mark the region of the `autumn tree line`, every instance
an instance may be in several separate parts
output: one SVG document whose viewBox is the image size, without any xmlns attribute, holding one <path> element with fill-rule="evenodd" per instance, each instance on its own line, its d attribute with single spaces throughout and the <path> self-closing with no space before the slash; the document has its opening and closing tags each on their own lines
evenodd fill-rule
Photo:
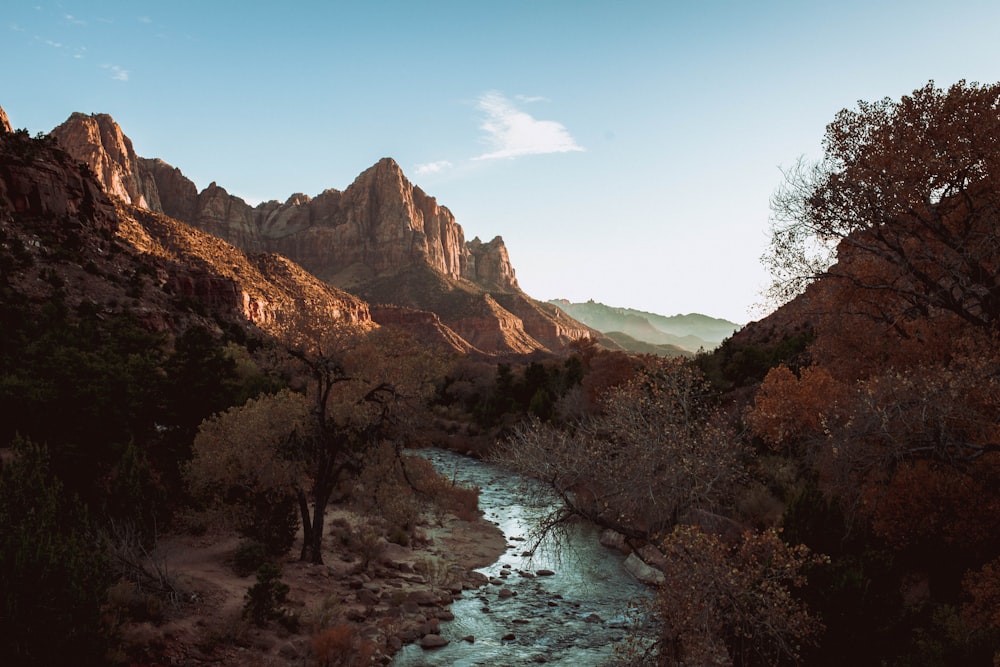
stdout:
<svg viewBox="0 0 1000 667">
<path fill-rule="evenodd" d="M 112 317 L 87 306 L 68 308 L 55 275 L 43 307 L 12 291 L 2 278 L 29 261 L 13 244 L 0 243 L 0 413 L 4 414 L 0 479 L 0 646 L 22 664 L 47 664 L 70 650 L 82 664 L 106 661 L 115 625 L 107 619 L 108 591 L 124 574 L 115 561 L 124 537 L 150 547 L 164 530 L 235 530 L 243 536 L 252 569 L 296 548 L 299 558 L 322 563 L 324 512 L 339 502 L 364 509 L 382 535 L 404 543 L 423 503 L 435 501 L 457 512 L 475 513 L 475 490 L 453 488 L 402 448 L 434 444 L 494 460 L 544 481 L 562 500 L 543 528 L 584 520 L 614 531 L 663 571 L 665 582 L 637 611 L 656 631 L 624 643 L 622 663 L 664 665 L 990 665 L 1000 653 L 1000 345 L 1000 86 L 959 83 L 944 90 L 929 84 L 898 100 L 885 99 L 840 112 L 826 130 L 822 160 L 793 166 L 772 201 L 772 244 L 764 260 L 776 278 L 771 293 L 780 311 L 693 360 L 631 356 L 579 341 L 554 357 L 499 360 L 437 354 L 390 330 L 348 331 L 300 321 L 295 339 L 277 343 L 221 321 L 168 334 L 151 333 L 126 312 Z M 258 574 L 266 600 L 281 592 L 273 570 Z M 772 328 L 768 336 L 753 336 L 754 326 Z"/>
</svg>

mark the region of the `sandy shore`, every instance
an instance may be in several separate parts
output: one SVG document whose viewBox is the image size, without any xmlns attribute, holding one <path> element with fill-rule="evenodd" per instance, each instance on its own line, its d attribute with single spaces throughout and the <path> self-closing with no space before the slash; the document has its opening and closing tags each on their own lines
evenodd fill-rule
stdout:
<svg viewBox="0 0 1000 667">
<path fill-rule="evenodd" d="M 240 577 L 233 572 L 232 559 L 240 540 L 233 536 L 170 536 L 162 538 L 153 559 L 166 570 L 178 593 L 147 619 L 122 624 L 122 657 L 129 662 L 168 665 L 230 664 L 279 666 L 312 664 L 315 638 L 335 626 L 361 651 L 373 651 L 374 664 L 387 661 L 401 645 L 437 635 L 439 621 L 451 619 L 449 605 L 456 597 L 485 583 L 485 576 L 472 570 L 494 563 L 508 546 L 500 529 L 484 519 L 464 521 L 448 515 L 429 518 L 415 530 L 412 544 L 405 547 L 380 540 L 376 557 L 365 567 L 356 547 L 345 536 L 363 521 L 358 515 L 333 508 L 328 515 L 323 566 L 296 561 L 298 543 L 283 563 L 281 581 L 288 585 L 285 622 L 272 621 L 262 629 L 242 619 L 245 593 L 256 581 L 255 577 Z"/>
</svg>

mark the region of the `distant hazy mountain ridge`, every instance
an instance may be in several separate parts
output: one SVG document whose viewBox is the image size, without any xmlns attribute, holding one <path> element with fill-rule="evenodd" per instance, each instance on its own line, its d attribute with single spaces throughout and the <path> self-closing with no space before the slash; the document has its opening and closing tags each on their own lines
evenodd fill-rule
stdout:
<svg viewBox="0 0 1000 667">
<path fill-rule="evenodd" d="M 584 303 L 572 303 L 564 299 L 556 299 L 548 302 L 561 309 L 576 320 L 605 334 L 625 334 L 609 336 L 616 342 L 631 351 L 644 352 L 656 351 L 647 346 L 675 346 L 681 352 L 693 353 L 701 349 L 709 350 L 715 348 L 741 326 L 727 320 L 696 314 L 667 316 L 626 308 L 608 306 L 592 300 Z M 648 345 L 638 347 L 628 343 L 629 338 Z"/>
</svg>

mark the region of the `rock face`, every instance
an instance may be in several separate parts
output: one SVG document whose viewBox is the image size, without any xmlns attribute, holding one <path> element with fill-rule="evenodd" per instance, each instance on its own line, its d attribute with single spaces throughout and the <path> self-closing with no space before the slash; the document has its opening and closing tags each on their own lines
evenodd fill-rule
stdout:
<svg viewBox="0 0 1000 667">
<path fill-rule="evenodd" d="M 331 189 L 313 197 L 294 193 L 284 203 L 269 201 L 253 207 L 213 182 L 201 192 L 181 172 L 161 160 L 137 157 L 130 142 L 110 116 L 74 114 L 53 132 L 63 147 L 77 159 L 89 165 L 108 192 L 140 208 L 164 214 L 187 223 L 251 253 L 276 253 L 292 260 L 323 281 L 377 303 L 431 311 L 473 347 L 487 353 L 526 352 L 558 348 L 578 337 L 589 337 L 593 332 L 570 318 L 527 297 L 521 292 L 503 240 L 498 236 L 486 244 L 477 238 L 466 243 L 463 230 L 450 211 L 408 180 L 396 162 L 386 157 L 359 175 L 343 192 Z M 420 275 L 419 286 L 407 283 L 413 275 Z"/>
<path fill-rule="evenodd" d="M 10 133 L 14 132 L 6 113 L 1 106 L 0 109 L 0 135 Z"/>
<path fill-rule="evenodd" d="M 131 142 L 108 114 L 86 116 L 75 112 L 66 122 L 53 130 L 51 134 L 57 139 L 61 147 L 75 158 L 87 164 L 108 193 L 142 208 L 150 208 L 142 190 L 142 179 L 140 175 L 138 162 Z"/>
<path fill-rule="evenodd" d="M 57 277 L 65 292 L 66 303 L 74 308 L 85 302 L 107 313 L 126 307 L 151 329 L 178 331 L 195 321 L 212 328 L 221 320 L 258 327 L 281 338 L 291 334 L 302 317 L 359 328 L 373 327 L 366 302 L 324 283 L 283 257 L 264 254 L 249 256 L 226 242 L 159 213 L 113 202 L 91 169 L 57 148 L 52 139 L 34 139 L 18 133 L 0 134 L 0 226 L 7 250 L 24 263 L 5 277 L 10 287 L 38 304 L 47 300 L 46 286 Z M 200 307 L 193 309 L 184 305 L 196 302 Z"/>
</svg>

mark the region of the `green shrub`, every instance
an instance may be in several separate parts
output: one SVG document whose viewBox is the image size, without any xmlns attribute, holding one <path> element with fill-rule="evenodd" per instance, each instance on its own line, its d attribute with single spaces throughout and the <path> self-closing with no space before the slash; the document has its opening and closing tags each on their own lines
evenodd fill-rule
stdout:
<svg viewBox="0 0 1000 667">
<path fill-rule="evenodd" d="M 279 567 L 272 563 L 265 563 L 257 570 L 257 583 L 250 587 L 246 594 L 243 616 L 259 626 L 263 626 L 273 619 L 279 619 L 285 616 L 280 606 L 284 602 L 289 591 L 289 587 L 284 583 L 280 581 L 281 571 Z"/>
<path fill-rule="evenodd" d="M 267 551 L 266 546 L 258 542 L 248 540 L 240 543 L 234 554 L 233 563 L 233 569 L 240 577 L 245 577 L 259 570 L 267 561 Z"/>
</svg>

